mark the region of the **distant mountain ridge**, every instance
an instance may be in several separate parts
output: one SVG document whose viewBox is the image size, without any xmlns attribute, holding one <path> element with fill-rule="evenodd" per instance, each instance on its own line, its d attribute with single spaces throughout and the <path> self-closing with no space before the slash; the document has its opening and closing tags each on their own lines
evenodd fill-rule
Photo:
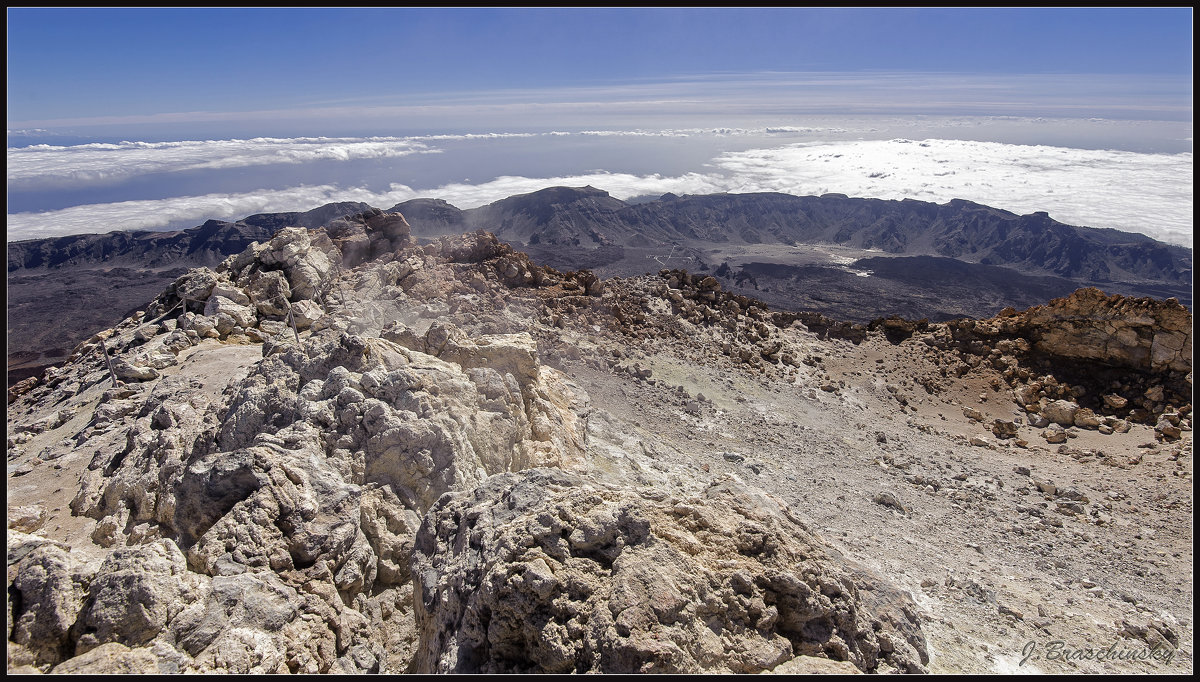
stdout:
<svg viewBox="0 0 1200 682">
<path fill-rule="evenodd" d="M 87 234 L 12 242 L 8 243 L 8 273 L 28 269 L 94 265 L 154 268 L 182 265 L 188 267 L 216 265 L 229 255 L 242 252 L 251 242 L 268 240 L 277 230 L 287 226 L 319 227 L 338 217 L 370 209 L 369 205 L 359 202 L 340 202 L 325 205 L 306 212 L 255 214 L 232 223 L 218 220 L 209 220 L 199 226 L 179 231 L 115 231 L 104 234 Z"/>
<path fill-rule="evenodd" d="M 1023 216 L 957 198 L 941 205 L 923 201 L 852 198 L 839 194 L 796 196 L 778 193 L 721 194 L 676 196 L 668 193 L 657 200 L 632 204 L 611 197 L 607 192 L 590 186 L 581 188 L 552 187 L 464 211 L 440 199 L 413 199 L 387 209 L 403 213 L 418 235 L 430 237 L 483 229 L 519 246 L 641 247 L 694 242 L 721 244 L 833 244 L 908 256 L 923 255 L 947 257 L 978 264 L 1012 267 L 1030 274 L 1059 276 L 1100 284 L 1107 282 L 1158 282 L 1190 287 L 1192 275 L 1192 252 L 1184 247 L 1162 243 L 1142 234 L 1067 225 L 1038 212 Z M 255 214 L 232 223 L 212 219 L 192 229 L 168 232 L 122 231 L 8 243 L 8 270 L 94 264 L 147 267 L 211 265 L 286 226 L 319 227 L 336 218 L 372 208 L 362 202 L 340 202 L 303 212 Z"/>
<path fill-rule="evenodd" d="M 839 194 L 798 196 L 776 193 L 723 194 L 679 196 L 668 194 L 655 201 L 628 204 L 590 186 L 581 188 L 556 187 L 507 198 L 478 208 L 454 212 L 448 203 L 441 207 L 435 226 L 451 224 L 492 231 L 503 240 L 525 244 L 597 247 L 614 245 L 641 246 L 692 241 L 716 243 L 777 244 L 821 243 L 880 250 L 890 254 L 943 256 L 980 264 L 1013 267 L 1029 273 L 1081 279 L 1097 283 L 1117 281 L 1152 281 L 1188 285 L 1192 276 L 1191 249 L 1163 243 L 1142 234 L 1067 225 L 1040 211 L 1024 216 L 960 199 L 941 204 L 920 201 L 852 198 Z M 419 213 L 407 210 L 428 199 L 399 203 L 391 209 L 405 213 L 417 234 L 422 232 L 425 222 Z"/>
</svg>

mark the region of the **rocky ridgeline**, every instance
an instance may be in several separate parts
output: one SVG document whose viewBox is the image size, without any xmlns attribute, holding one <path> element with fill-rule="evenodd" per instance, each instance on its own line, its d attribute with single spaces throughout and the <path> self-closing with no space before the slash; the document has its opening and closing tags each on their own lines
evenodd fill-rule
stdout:
<svg viewBox="0 0 1200 682">
<path fill-rule="evenodd" d="M 536 339 L 504 312 L 517 307 L 561 325 L 565 314 L 653 338 L 654 297 L 622 298 L 588 271 L 565 273 L 539 267 L 482 231 L 415 246 L 400 214 L 369 210 L 317 230 L 288 228 L 211 268 L 192 269 L 145 310 L 87 341 L 39 384 L 10 395 L 9 462 L 24 461 L 10 476 L 36 475 L 35 467 L 66 468 L 79 476 L 70 511 L 90 522 L 90 550 L 46 538 L 41 511 L 9 515 L 9 670 L 87 673 L 225 672 L 748 672 L 840 669 L 922 671 L 929 660 L 912 599 L 825 546 L 776 500 L 734 479 L 694 489 L 669 477 L 561 372 L 544 364 Z M 765 344 L 773 335 L 762 308 L 749 304 L 735 319 L 732 332 Z M 701 279 L 699 300 L 724 301 Z"/>
</svg>

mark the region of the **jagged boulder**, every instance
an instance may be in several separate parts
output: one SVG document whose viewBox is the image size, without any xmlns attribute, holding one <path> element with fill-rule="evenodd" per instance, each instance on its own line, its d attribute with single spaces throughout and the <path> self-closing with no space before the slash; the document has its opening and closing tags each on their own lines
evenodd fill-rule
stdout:
<svg viewBox="0 0 1200 682">
<path fill-rule="evenodd" d="M 1068 427 L 1074 425 L 1076 413 L 1081 409 L 1078 404 L 1071 401 L 1061 400 L 1047 401 L 1043 399 L 1040 405 L 1039 413 L 1051 422 L 1057 424 Z"/>
<path fill-rule="evenodd" d="M 555 672 L 747 673 L 771 670 L 803 654 L 849 662 L 863 670 L 919 672 L 929 660 L 913 603 L 907 597 L 846 563 L 775 500 L 731 478 L 713 484 L 696 499 L 666 499 L 666 494 L 615 489 L 560 470 L 538 469 L 492 477 L 475 490 L 441 498 L 418 532 L 412 562 L 420 643 L 414 672 L 503 673 Z"/>
<path fill-rule="evenodd" d="M 178 279 L 168 288 L 168 292 L 173 292 L 177 299 L 185 299 L 189 301 L 202 302 L 208 298 L 213 288 L 219 281 L 218 273 L 206 267 L 194 268 Z"/>
<path fill-rule="evenodd" d="M 286 314 L 288 309 L 288 301 L 292 294 L 289 283 L 284 272 L 277 270 L 264 271 L 260 270 L 255 272 L 247 278 L 246 289 L 258 313 L 265 316 L 281 316 Z"/>
<path fill-rule="evenodd" d="M 227 334 L 230 329 L 225 327 L 239 326 L 245 329 L 252 328 L 257 322 L 257 317 L 255 309 L 246 304 L 240 304 L 221 295 L 214 294 L 208 300 L 204 309 L 205 316 L 210 316 L 217 319 L 216 327 L 219 333 Z M 228 318 L 223 325 L 221 316 Z M 250 299 L 243 294 L 248 304 Z"/>
<path fill-rule="evenodd" d="M 411 229 L 403 215 L 396 212 L 385 212 L 377 209 L 372 210 L 338 219 L 327 225 L 325 229 L 332 243 L 340 253 L 342 266 L 347 267 L 354 267 L 364 262 L 376 259 L 385 254 L 394 252 L 409 244 Z"/>
<path fill-rule="evenodd" d="M 88 567 L 70 555 L 67 547 L 36 535 L 30 535 L 10 529 L 7 540 L 9 593 L 10 662 L 14 664 L 43 666 L 59 662 L 74 648 L 71 631 L 84 605 L 90 580 L 95 567 Z"/>
</svg>

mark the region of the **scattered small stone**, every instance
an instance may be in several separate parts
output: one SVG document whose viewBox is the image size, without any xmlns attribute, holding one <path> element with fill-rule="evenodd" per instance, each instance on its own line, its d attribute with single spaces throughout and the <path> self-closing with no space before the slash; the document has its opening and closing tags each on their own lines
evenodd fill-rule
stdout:
<svg viewBox="0 0 1200 682">
<path fill-rule="evenodd" d="M 873 502 L 880 505 L 896 509 L 902 513 L 906 514 L 908 510 L 904 506 L 896 495 L 891 492 L 884 491 L 876 494 L 873 498 Z"/>
</svg>

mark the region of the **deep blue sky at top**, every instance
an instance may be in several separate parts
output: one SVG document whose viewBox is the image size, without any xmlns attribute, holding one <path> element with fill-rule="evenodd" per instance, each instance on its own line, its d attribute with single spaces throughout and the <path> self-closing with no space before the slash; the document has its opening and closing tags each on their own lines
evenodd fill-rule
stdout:
<svg viewBox="0 0 1200 682">
<path fill-rule="evenodd" d="M 774 72 L 942 72 L 989 74 L 1156 74 L 1191 79 L 1191 8 L 1129 9 L 519 9 L 89 9 L 19 8 L 8 10 L 8 121 L 26 123 L 59 119 L 198 111 L 242 111 L 331 106 L 391 98 L 447 102 L 457 93 L 611 85 L 725 73 Z"/>
</svg>

